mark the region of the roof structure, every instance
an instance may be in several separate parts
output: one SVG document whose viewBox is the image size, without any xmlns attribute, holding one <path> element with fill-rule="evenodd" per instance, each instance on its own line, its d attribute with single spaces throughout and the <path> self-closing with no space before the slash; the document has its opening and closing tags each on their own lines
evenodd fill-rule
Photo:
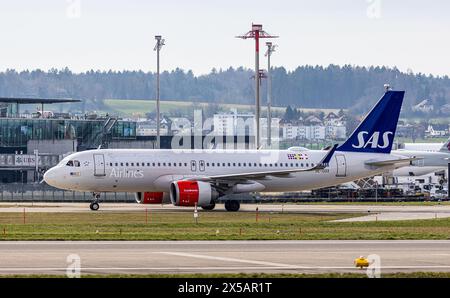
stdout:
<svg viewBox="0 0 450 298">
<path fill-rule="evenodd" d="M 40 98 L 33 98 L 19 97 L 15 98 L 5 97 L 0 97 L 0 103 L 7 103 L 28 104 L 47 104 L 68 103 L 74 103 L 81 102 L 81 100 L 71 99 L 66 99 L 64 98 L 60 99 Z"/>
</svg>

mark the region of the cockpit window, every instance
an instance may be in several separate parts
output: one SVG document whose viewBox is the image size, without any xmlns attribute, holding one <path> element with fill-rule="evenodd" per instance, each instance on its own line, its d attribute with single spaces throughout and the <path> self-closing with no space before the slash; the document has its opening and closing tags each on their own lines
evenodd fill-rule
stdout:
<svg viewBox="0 0 450 298">
<path fill-rule="evenodd" d="M 73 161 L 68 161 L 66 165 L 71 167 L 75 166 L 74 165 Z"/>
<path fill-rule="evenodd" d="M 80 162 L 77 160 L 74 161 L 74 166 L 76 167 L 80 167 Z"/>
</svg>

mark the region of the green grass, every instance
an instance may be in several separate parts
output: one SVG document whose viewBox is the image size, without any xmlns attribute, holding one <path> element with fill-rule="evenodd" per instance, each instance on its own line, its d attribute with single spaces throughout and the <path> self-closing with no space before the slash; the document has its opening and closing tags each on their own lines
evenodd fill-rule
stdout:
<svg viewBox="0 0 450 298">
<path fill-rule="evenodd" d="M 108 99 L 104 101 L 106 106 L 113 112 L 123 116 L 141 115 L 142 116 L 149 112 L 154 112 L 156 109 L 156 104 L 155 100 L 132 100 Z M 201 102 L 193 104 L 191 100 L 183 101 L 169 101 L 165 100 L 161 102 L 161 109 L 162 113 L 167 113 L 173 111 L 188 115 L 192 115 L 193 109 L 194 107 L 202 109 L 207 107 L 210 104 Z M 236 109 L 241 112 L 249 112 L 254 110 L 254 105 L 234 104 L 219 104 L 219 108 L 223 110 L 228 111 L 232 109 Z M 340 110 L 336 109 L 302 109 L 303 112 L 322 111 L 328 113 L 332 111 L 336 113 Z M 272 107 L 272 112 L 280 112 L 284 113 L 287 107 Z M 262 112 L 266 109 L 263 105 Z"/>
<path fill-rule="evenodd" d="M 257 223 L 255 213 L 251 212 L 228 213 L 224 212 L 201 212 L 198 225 L 194 223 L 192 212 L 157 212 L 149 213 L 147 224 L 145 220 L 145 212 L 100 212 L 96 213 L 87 212 L 83 213 L 27 213 L 25 225 L 22 213 L 1 213 L 0 218 L 0 240 L 181 240 L 296 240 L 361 239 L 365 240 L 414 239 L 450 239 L 450 219 L 415 220 L 411 221 L 335 223 L 329 221 L 361 215 L 362 214 L 340 214 L 260 213 Z"/>
<path fill-rule="evenodd" d="M 226 279 L 240 278 L 244 279 L 253 278 L 261 279 L 268 278 L 368 278 L 364 269 L 359 273 L 335 273 L 313 274 L 305 274 L 269 273 L 253 273 L 245 274 L 247 273 L 229 274 L 226 273 L 222 274 L 133 274 L 129 275 L 123 274 L 107 274 L 103 275 L 93 274 L 82 274 L 81 278 L 187 278 L 198 279 L 207 278 L 211 279 L 218 278 L 228 278 Z M 413 272 L 409 273 L 392 273 L 382 274 L 380 278 L 450 278 L 450 272 Z M 65 278 L 65 275 L 0 275 L 0 279 L 3 278 Z"/>
</svg>

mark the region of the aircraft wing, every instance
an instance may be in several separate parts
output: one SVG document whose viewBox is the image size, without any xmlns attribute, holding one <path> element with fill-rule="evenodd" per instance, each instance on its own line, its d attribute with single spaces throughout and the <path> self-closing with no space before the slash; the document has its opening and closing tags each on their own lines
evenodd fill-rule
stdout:
<svg viewBox="0 0 450 298">
<path fill-rule="evenodd" d="M 399 164 L 423 159 L 422 157 L 412 157 L 410 158 L 404 158 L 392 160 L 376 161 L 369 161 L 365 162 L 366 165 L 382 167 L 383 166 L 387 166 Z"/>
<path fill-rule="evenodd" d="M 338 145 L 334 145 L 328 152 L 322 160 L 315 166 L 310 168 L 300 169 L 279 170 L 275 171 L 268 171 L 254 172 L 234 174 L 220 175 L 214 176 L 194 177 L 187 180 L 203 181 L 206 182 L 221 180 L 230 180 L 234 181 L 237 180 L 260 179 L 264 179 L 269 176 L 284 177 L 285 179 L 293 176 L 290 174 L 301 172 L 308 172 L 325 169 L 329 164 L 331 159 L 335 152 Z"/>
</svg>

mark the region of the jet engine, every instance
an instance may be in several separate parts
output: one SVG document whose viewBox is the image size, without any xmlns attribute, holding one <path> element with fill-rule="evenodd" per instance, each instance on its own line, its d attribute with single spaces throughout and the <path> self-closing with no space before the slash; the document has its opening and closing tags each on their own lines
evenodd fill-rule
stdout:
<svg viewBox="0 0 450 298">
<path fill-rule="evenodd" d="M 170 201 L 169 195 L 168 193 L 160 192 L 139 192 L 135 193 L 135 199 L 138 204 L 156 204 L 169 203 Z"/>
<path fill-rule="evenodd" d="M 178 206 L 191 206 L 206 207 L 214 204 L 214 200 L 218 198 L 219 194 L 209 183 L 196 181 L 176 181 L 171 183 L 170 190 L 170 199 L 173 205 Z"/>
</svg>

